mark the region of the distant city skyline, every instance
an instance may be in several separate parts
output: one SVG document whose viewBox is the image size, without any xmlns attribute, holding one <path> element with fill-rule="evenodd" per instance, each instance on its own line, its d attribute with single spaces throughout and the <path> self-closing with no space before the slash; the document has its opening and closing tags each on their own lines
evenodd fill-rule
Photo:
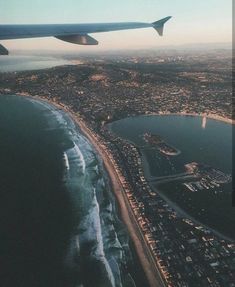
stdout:
<svg viewBox="0 0 235 287">
<path fill-rule="evenodd" d="M 55 1 L 37 0 L 32 2 L 28 0 L 23 0 L 19 2 L 15 0 L 4 1 L 0 0 L 0 14 L 1 24 L 20 24 L 27 23 L 31 24 L 42 23 L 67 23 L 112 22 L 133 21 L 152 22 L 167 16 L 174 16 L 166 25 L 163 37 L 159 37 L 153 29 L 143 29 L 131 31 L 124 31 L 92 34 L 99 42 L 99 46 L 93 47 L 87 47 L 79 46 L 67 43 L 51 38 L 45 38 L 1 41 L 10 50 L 23 49 L 31 49 L 81 51 L 98 51 L 105 50 L 159 48 L 165 46 L 170 46 L 190 44 L 195 43 L 232 43 L 232 1 L 209 0 L 205 1 L 201 0 L 196 1 L 179 0 L 174 2 L 169 0 L 164 1 L 154 0 L 128 0 L 112 1 L 98 0 L 88 1 L 82 0 L 78 1 L 72 0 L 63 1 L 61 0 Z"/>
</svg>

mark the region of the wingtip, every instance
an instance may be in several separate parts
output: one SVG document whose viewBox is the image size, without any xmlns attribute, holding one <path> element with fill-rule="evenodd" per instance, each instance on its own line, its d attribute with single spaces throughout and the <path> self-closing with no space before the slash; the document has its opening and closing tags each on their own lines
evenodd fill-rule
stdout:
<svg viewBox="0 0 235 287">
<path fill-rule="evenodd" d="M 166 22 L 172 18 L 172 16 L 168 16 L 164 18 L 152 23 L 154 29 L 158 32 L 159 36 L 163 36 L 164 25 Z"/>
<path fill-rule="evenodd" d="M 166 22 L 172 18 L 172 16 L 168 16 L 164 18 L 163 18 L 152 23 L 153 25 L 153 26 L 165 24 Z"/>
<path fill-rule="evenodd" d="M 173 16 L 168 16 L 160 20 L 161 22 L 161 20 L 165 22 L 164 23 L 171 19 L 172 17 Z"/>
</svg>

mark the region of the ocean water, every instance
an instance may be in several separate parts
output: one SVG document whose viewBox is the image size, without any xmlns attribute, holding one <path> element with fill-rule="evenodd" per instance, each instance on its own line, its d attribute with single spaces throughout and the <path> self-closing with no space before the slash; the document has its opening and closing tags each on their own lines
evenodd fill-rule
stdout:
<svg viewBox="0 0 235 287">
<path fill-rule="evenodd" d="M 109 124 L 109 129 L 121 137 L 126 139 L 138 146 L 142 156 L 142 162 L 146 178 L 151 181 L 157 177 L 169 176 L 185 172 L 184 165 L 193 161 L 206 164 L 218 169 L 227 174 L 232 174 L 232 136 L 234 127 L 230 124 L 210 119 L 206 119 L 198 116 L 165 115 L 163 116 L 142 116 L 126 118 Z M 183 186 L 181 182 L 171 182 L 159 185 L 152 183 L 153 188 L 167 199 L 170 203 L 184 211 L 197 220 L 231 238 L 235 238 L 235 209 L 232 205 L 232 182 L 222 185 L 218 188 L 212 188 L 208 190 L 203 189 L 196 192 L 190 192 Z M 160 153 L 158 149 L 153 147 L 149 147 L 144 140 L 143 136 L 145 132 L 159 135 L 169 144 L 179 150 L 180 154 L 176 156 L 166 156 Z"/>
<path fill-rule="evenodd" d="M 0 59 L 0 72 L 11 72 L 20 71 L 33 70 L 44 69 L 62 65 L 71 64 L 70 62 L 62 59 L 45 56 L 23 56 L 10 55 L 6 56 L 1 56 Z"/>
<path fill-rule="evenodd" d="M 86 138 L 82 135 L 79 128 L 66 113 L 42 101 L 15 96 L 0 96 L 0 228 L 1 232 L 0 245 L 1 252 L 0 285 L 6 287 L 11 286 L 24 287 L 29 286 L 58 287 L 62 286 L 91 287 L 114 287 L 148 286 L 143 284 L 144 278 L 135 282 L 139 275 L 134 274 L 135 265 L 129 245 L 129 237 L 123 224 L 119 219 L 115 200 L 111 192 L 108 178 L 101 161 Z"/>
</svg>

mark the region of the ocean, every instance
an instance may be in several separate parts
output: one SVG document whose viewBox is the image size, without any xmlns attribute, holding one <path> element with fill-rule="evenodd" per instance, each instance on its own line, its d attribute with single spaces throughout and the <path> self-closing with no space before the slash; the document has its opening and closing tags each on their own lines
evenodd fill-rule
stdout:
<svg viewBox="0 0 235 287">
<path fill-rule="evenodd" d="M 139 269 L 137 260 L 133 258 L 133 253 L 126 228 L 119 218 L 117 205 L 111 190 L 108 177 L 101 160 L 80 130 L 67 113 L 43 101 L 15 96 L 0 96 L 0 208 L 1 252 L 0 285 L 6 287 L 11 286 L 24 287 L 29 286 L 60 287 L 121 287 L 148 286 L 142 273 L 136 274 Z"/>
</svg>

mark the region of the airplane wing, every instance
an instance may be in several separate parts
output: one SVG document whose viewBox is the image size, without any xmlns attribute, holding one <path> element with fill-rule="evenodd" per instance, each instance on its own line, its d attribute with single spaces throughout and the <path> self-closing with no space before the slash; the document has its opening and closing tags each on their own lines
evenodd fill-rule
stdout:
<svg viewBox="0 0 235 287">
<path fill-rule="evenodd" d="M 163 30 L 164 24 L 172 17 L 170 16 L 167 17 L 152 23 L 134 22 L 110 23 L 104 23 L 76 24 L 49 24 L 37 25 L 39 24 L 31 25 L 0 25 L 0 40 L 19 39 L 27 38 L 48 37 L 52 36 L 64 41 L 76 44 L 85 45 L 97 45 L 98 41 L 88 35 L 91 33 L 106 32 L 124 30 L 132 29 L 145 28 L 151 27 L 155 29 L 161 37 L 163 34 Z M 7 50 L 0 44 L 0 54 L 6 54 Z"/>
</svg>

